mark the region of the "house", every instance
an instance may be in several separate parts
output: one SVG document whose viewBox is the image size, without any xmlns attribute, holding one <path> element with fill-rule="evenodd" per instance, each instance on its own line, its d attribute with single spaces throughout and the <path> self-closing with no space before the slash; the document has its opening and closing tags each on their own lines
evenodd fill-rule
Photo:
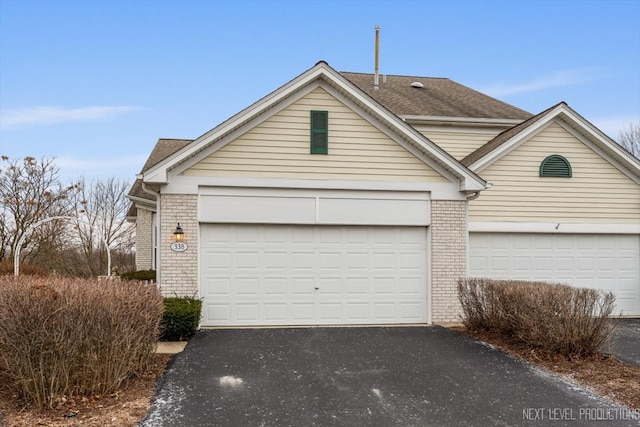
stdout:
<svg viewBox="0 0 640 427">
<path fill-rule="evenodd" d="M 137 268 L 156 269 L 163 294 L 195 295 L 203 299 L 203 326 L 247 326 L 349 324 L 420 324 L 459 321 L 456 279 L 467 276 L 560 281 L 614 292 L 622 315 L 640 316 L 640 162 L 563 102 L 534 115 L 447 79 L 388 75 L 379 77 L 375 88 L 373 74 L 340 73 L 322 61 L 195 140 L 160 139 L 131 190 L 131 217 L 137 224 Z"/>
</svg>

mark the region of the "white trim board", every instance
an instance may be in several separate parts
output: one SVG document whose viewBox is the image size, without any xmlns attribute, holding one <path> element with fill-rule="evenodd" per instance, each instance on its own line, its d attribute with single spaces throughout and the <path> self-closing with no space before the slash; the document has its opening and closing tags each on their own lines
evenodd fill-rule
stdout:
<svg viewBox="0 0 640 427">
<path fill-rule="evenodd" d="M 636 234 L 640 235 L 640 224 L 583 223 L 561 223 L 521 222 L 469 222 L 468 227 L 469 232 L 526 233 L 543 233 L 566 234 Z"/>
</svg>

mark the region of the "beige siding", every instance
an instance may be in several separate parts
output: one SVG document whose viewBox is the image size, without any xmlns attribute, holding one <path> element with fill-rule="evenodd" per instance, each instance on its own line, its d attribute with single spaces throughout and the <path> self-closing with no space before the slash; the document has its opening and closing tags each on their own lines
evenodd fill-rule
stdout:
<svg viewBox="0 0 640 427">
<path fill-rule="evenodd" d="M 415 126 L 418 131 L 445 150 L 454 157 L 459 160 L 465 157 L 469 154 L 495 137 L 503 129 L 482 129 L 471 131 L 459 131 L 455 130 L 447 131 L 436 130 L 428 127 Z"/>
<path fill-rule="evenodd" d="M 389 138 L 357 114 L 322 89 L 318 88 L 309 94 L 187 170 L 183 175 L 208 176 L 318 179 L 399 181 L 420 182 L 446 182 L 446 179 Z M 310 110 L 327 110 L 329 114 L 329 155 L 309 155 Z"/>
<path fill-rule="evenodd" d="M 626 223 L 638 223 L 640 219 L 640 186 L 557 124 L 554 123 L 480 173 L 484 179 L 495 184 L 492 188 L 483 192 L 479 198 L 470 203 L 470 221 L 488 222 L 495 221 L 547 222 Z M 570 178 L 539 178 L 539 166 L 545 157 L 552 154 L 563 155 L 570 163 L 574 175 Z"/>
</svg>

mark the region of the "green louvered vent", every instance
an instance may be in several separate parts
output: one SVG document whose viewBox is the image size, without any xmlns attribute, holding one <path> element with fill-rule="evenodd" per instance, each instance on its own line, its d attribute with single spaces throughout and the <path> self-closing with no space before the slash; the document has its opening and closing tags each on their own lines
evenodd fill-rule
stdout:
<svg viewBox="0 0 640 427">
<path fill-rule="evenodd" d="M 311 141 L 310 154 L 328 154 L 328 111 L 311 111 Z"/>
<path fill-rule="evenodd" d="M 571 166 L 567 159 L 562 156 L 558 155 L 550 155 L 543 160 L 540 166 L 539 175 L 542 177 L 572 177 L 572 171 Z"/>
</svg>

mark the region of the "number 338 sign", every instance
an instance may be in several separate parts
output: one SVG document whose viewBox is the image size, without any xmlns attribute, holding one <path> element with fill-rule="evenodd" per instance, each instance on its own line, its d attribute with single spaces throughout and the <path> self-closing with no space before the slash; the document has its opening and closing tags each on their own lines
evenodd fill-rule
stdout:
<svg viewBox="0 0 640 427">
<path fill-rule="evenodd" d="M 183 252 L 187 250 L 188 249 L 188 245 L 186 243 L 182 242 L 175 242 L 170 245 L 170 249 L 175 252 Z"/>
</svg>

